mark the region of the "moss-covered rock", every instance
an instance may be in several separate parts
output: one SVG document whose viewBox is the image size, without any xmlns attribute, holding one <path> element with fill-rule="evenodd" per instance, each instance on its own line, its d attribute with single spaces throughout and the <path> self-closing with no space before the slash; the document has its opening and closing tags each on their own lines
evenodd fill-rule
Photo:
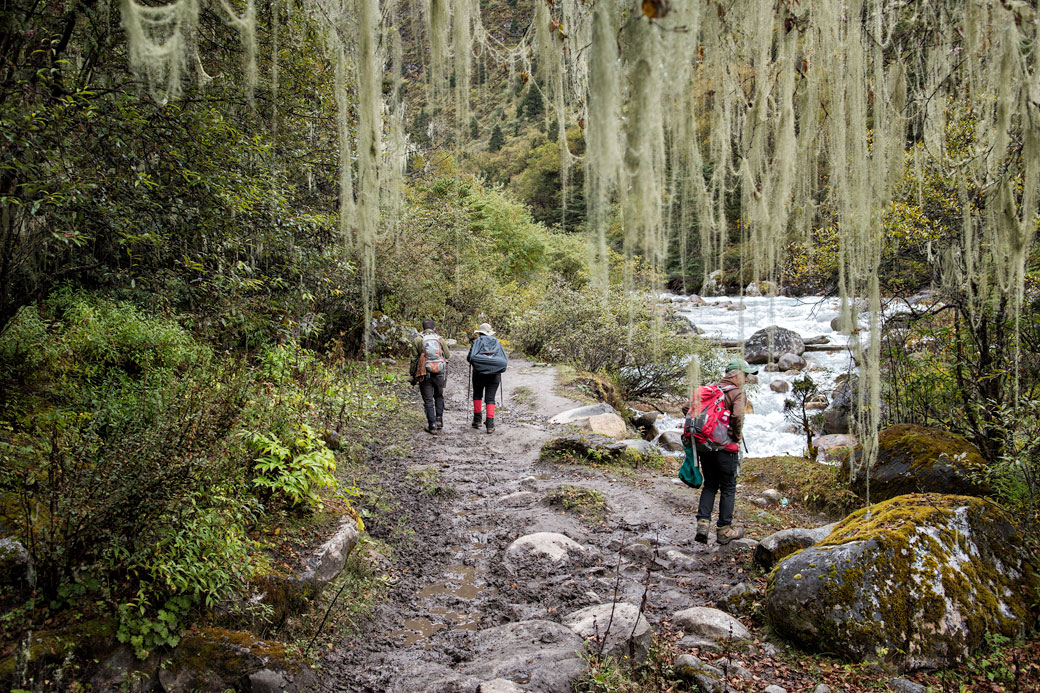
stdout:
<svg viewBox="0 0 1040 693">
<path fill-rule="evenodd" d="M 816 528 L 792 528 L 779 531 L 763 539 L 756 547 L 754 557 L 755 563 L 764 570 L 771 570 L 779 560 L 797 551 L 810 547 L 828 536 L 835 526 L 834 524 Z"/>
<path fill-rule="evenodd" d="M 870 501 L 880 501 L 910 493 L 932 493 L 979 496 L 987 495 L 988 489 L 978 479 L 978 471 L 985 467 L 985 463 L 977 448 L 964 437 L 948 431 L 909 424 L 900 424 L 885 429 L 879 433 L 877 459 L 870 473 Z M 865 476 L 860 469 L 862 448 L 858 448 L 854 457 L 857 473 L 851 484 L 851 489 L 862 498 L 866 491 Z M 848 479 L 849 471 L 846 463 L 843 473 Z"/>
<path fill-rule="evenodd" d="M 263 641 L 244 631 L 234 631 L 216 628 L 205 628 L 185 636 L 168 661 L 160 669 L 159 678 L 164 689 L 170 693 L 185 691 L 250 691 L 254 689 L 254 680 L 266 680 L 274 672 L 284 684 L 280 687 L 288 691 L 302 690 L 314 682 L 313 674 L 304 665 L 289 658 L 283 644 L 273 641 Z"/>
<path fill-rule="evenodd" d="M 44 681 L 80 680 L 88 672 L 95 668 L 96 660 L 116 645 L 115 628 L 110 622 L 99 620 L 87 620 L 73 625 L 37 631 L 21 643 L 14 654 L 0 660 L 0 690 L 23 688 L 33 690 Z"/>
<path fill-rule="evenodd" d="M 590 433 L 586 434 L 564 434 L 551 439 L 544 444 L 540 453 L 540 459 L 547 461 L 555 460 L 580 462 L 587 461 L 607 461 L 620 456 L 623 450 L 615 444 L 616 440 L 597 434 Z"/>
<path fill-rule="evenodd" d="M 812 651 L 836 653 L 853 661 L 881 658 L 905 669 L 936 668 L 955 663 L 984 643 L 987 632 L 1015 637 L 1031 628 L 1036 618 L 1031 609 L 1040 577 L 1037 561 L 1026 549 L 1007 513 L 991 502 L 973 497 L 931 494 L 914 494 L 891 499 L 849 515 L 822 542 L 783 559 L 772 572 L 766 592 L 766 614 L 775 631 Z"/>
</svg>

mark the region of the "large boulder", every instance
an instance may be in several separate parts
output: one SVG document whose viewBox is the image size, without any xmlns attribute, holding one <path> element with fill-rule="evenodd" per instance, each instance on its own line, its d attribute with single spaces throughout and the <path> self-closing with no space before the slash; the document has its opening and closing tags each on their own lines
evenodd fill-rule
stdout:
<svg viewBox="0 0 1040 693">
<path fill-rule="evenodd" d="M 846 434 L 850 432 L 852 423 L 856 416 L 859 379 L 858 375 L 846 373 L 839 376 L 836 380 L 830 403 L 824 413 L 823 434 Z"/>
<path fill-rule="evenodd" d="M 849 456 L 853 454 L 858 444 L 857 438 L 849 434 L 828 434 L 814 438 L 813 443 L 817 451 L 817 461 L 825 464 L 840 465 L 848 460 Z"/>
<path fill-rule="evenodd" d="M 757 331 L 745 342 L 744 351 L 744 358 L 751 364 L 762 364 L 779 359 L 780 356 L 788 353 L 801 356 L 805 350 L 804 343 L 798 334 L 788 329 L 777 326 L 770 326 Z"/>
<path fill-rule="evenodd" d="M 627 431 L 625 422 L 618 414 L 612 413 L 605 413 L 585 418 L 584 423 L 586 428 L 594 434 L 601 435 L 617 439 L 625 438 Z"/>
<path fill-rule="evenodd" d="M 21 594 L 29 587 L 29 576 L 31 568 L 31 560 L 28 552 L 22 544 L 12 537 L 0 539 L 0 587 L 5 595 Z"/>
<path fill-rule="evenodd" d="M 977 448 L 963 437 L 947 431 L 909 424 L 900 424 L 884 429 L 879 433 L 877 458 L 870 472 L 870 497 L 872 501 L 879 501 L 910 493 L 939 493 L 983 496 L 989 492 L 985 485 L 978 480 L 978 472 L 987 467 Z M 858 448 L 854 457 L 856 472 L 851 482 L 851 489 L 861 497 L 866 493 L 865 475 L 860 467 L 863 448 Z M 846 477 L 851 476 L 847 459 L 842 470 Z"/>
<path fill-rule="evenodd" d="M 814 545 L 827 537 L 836 525 L 832 524 L 816 528 L 792 528 L 779 531 L 763 539 L 755 549 L 754 560 L 756 564 L 765 570 L 771 570 L 777 562 L 791 554 Z"/>
<path fill-rule="evenodd" d="M 609 437 L 588 432 L 583 434 L 566 434 L 555 437 L 546 442 L 541 448 L 540 457 L 543 461 L 551 460 L 568 459 L 579 461 L 584 460 L 597 460 L 608 459 L 622 454 L 623 448 L 616 445 L 617 441 Z"/>
<path fill-rule="evenodd" d="M 1040 581 L 1040 567 L 1025 546 L 1006 512 L 991 502 L 973 497 L 932 494 L 915 494 L 894 498 L 854 513 L 841 522 L 825 540 L 781 561 L 771 575 L 765 596 L 768 619 L 775 631 L 811 651 L 835 652 L 854 662 L 880 657 L 907 670 L 945 667 L 962 660 L 994 633 L 1014 638 L 1035 624 L 1030 602 Z"/>
</svg>

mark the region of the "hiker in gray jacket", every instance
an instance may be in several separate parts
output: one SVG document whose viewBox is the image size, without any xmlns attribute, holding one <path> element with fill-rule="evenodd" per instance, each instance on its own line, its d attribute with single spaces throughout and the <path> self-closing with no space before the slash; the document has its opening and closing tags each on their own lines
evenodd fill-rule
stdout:
<svg viewBox="0 0 1040 693">
<path fill-rule="evenodd" d="M 482 404 L 486 409 L 486 418 L 483 422 L 489 435 L 495 431 L 495 397 L 501 383 L 501 377 L 508 365 L 508 358 L 489 323 L 484 322 L 476 329 L 477 337 L 472 344 L 467 358 L 472 368 L 473 402 L 473 428 L 480 428 L 482 421 Z"/>
<path fill-rule="evenodd" d="M 447 343 L 435 330 L 435 322 L 428 318 L 422 321 L 423 330 L 413 341 L 415 352 L 411 365 L 412 380 L 419 385 L 424 404 L 424 408 L 428 424 L 425 430 L 435 436 L 443 427 L 443 419 L 444 403 L 443 394 L 446 383 L 446 374 L 447 364 L 450 354 Z"/>
</svg>

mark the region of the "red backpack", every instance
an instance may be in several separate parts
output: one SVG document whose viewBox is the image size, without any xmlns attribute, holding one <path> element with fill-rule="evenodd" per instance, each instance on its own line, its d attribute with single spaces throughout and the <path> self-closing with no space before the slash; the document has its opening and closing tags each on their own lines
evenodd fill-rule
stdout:
<svg viewBox="0 0 1040 693">
<path fill-rule="evenodd" d="M 734 389 L 734 385 L 721 388 L 718 384 L 699 386 L 693 397 L 693 406 L 688 412 L 684 423 L 683 434 L 684 444 L 693 447 L 694 442 L 712 451 L 724 450 L 731 452 L 739 451 L 739 445 L 730 438 L 728 429 L 731 413 L 726 405 L 725 392 Z"/>
</svg>

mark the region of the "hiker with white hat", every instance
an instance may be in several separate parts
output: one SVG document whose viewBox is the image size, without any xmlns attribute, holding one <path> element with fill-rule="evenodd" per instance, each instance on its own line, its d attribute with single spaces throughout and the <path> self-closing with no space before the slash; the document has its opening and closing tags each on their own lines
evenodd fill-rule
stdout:
<svg viewBox="0 0 1040 693">
<path fill-rule="evenodd" d="M 508 358 L 489 323 L 485 322 L 480 324 L 476 331 L 477 337 L 472 344 L 467 358 L 472 368 L 473 404 L 473 428 L 480 428 L 482 421 L 482 410 L 486 408 L 486 417 L 483 422 L 489 435 L 495 430 L 495 397 L 501 383 L 501 377 L 508 365 Z"/>
</svg>

